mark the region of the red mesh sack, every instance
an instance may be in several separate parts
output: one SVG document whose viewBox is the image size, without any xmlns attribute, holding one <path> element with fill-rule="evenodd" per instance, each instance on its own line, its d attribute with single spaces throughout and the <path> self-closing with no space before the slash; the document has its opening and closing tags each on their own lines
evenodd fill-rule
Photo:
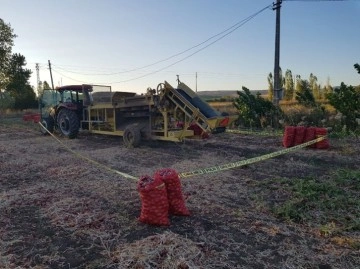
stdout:
<svg viewBox="0 0 360 269">
<path fill-rule="evenodd" d="M 315 129 L 314 127 L 308 127 L 305 132 L 304 144 L 306 142 L 308 142 L 314 140 L 316 138 Z M 314 148 L 316 147 L 316 143 L 315 143 L 311 145 L 309 145 L 309 147 Z"/>
<path fill-rule="evenodd" d="M 142 176 L 137 184 L 137 189 L 140 195 L 141 199 L 141 213 L 139 219 L 141 222 L 153 225 L 170 225 L 168 216 L 169 208 L 169 204 L 167 196 L 167 192 L 165 184 L 161 180 L 160 178 L 154 179 L 148 176 Z"/>
<path fill-rule="evenodd" d="M 298 145 L 302 144 L 304 141 L 306 129 L 306 127 L 302 126 L 296 126 L 295 130 L 295 134 L 294 143 L 295 146 Z"/>
<path fill-rule="evenodd" d="M 209 138 L 209 134 L 205 132 L 196 124 L 191 124 L 188 128 L 188 130 L 192 130 L 194 131 L 194 135 L 199 136 L 203 139 L 205 139 Z"/>
<path fill-rule="evenodd" d="M 23 116 L 23 121 L 31 121 L 32 117 L 32 115 L 30 114 L 26 114 L 24 115 Z"/>
<path fill-rule="evenodd" d="M 285 129 L 283 139 L 283 146 L 287 148 L 290 147 L 292 147 L 294 144 L 295 131 L 295 127 L 291 126 L 286 126 Z"/>
<path fill-rule="evenodd" d="M 315 144 L 317 149 L 328 149 L 329 147 L 329 142 L 327 138 L 325 138 L 325 139 Z M 325 128 L 315 128 L 315 132 L 316 138 L 317 138 L 321 136 L 326 136 L 327 134 L 327 129 Z"/>
<path fill-rule="evenodd" d="M 186 216 L 191 215 L 185 204 L 184 198 L 182 192 L 181 184 L 180 179 L 177 172 L 173 169 L 162 169 L 155 172 L 154 178 L 157 180 L 160 180 L 164 182 L 166 186 L 168 199 L 169 203 L 169 213 L 175 215 Z"/>
</svg>

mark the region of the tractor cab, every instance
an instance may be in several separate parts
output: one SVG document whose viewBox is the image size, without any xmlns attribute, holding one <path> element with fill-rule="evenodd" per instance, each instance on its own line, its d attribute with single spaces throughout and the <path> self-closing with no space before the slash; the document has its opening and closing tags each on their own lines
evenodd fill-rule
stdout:
<svg viewBox="0 0 360 269">
<path fill-rule="evenodd" d="M 92 96 L 89 94 L 92 90 L 92 85 L 82 84 L 84 85 L 72 85 L 59 87 L 54 90 L 45 90 L 40 98 L 40 105 L 41 123 L 47 129 L 41 128 L 42 133 L 53 132 L 55 127 L 59 128 L 62 133 L 67 136 L 76 136 L 78 131 L 78 126 L 77 122 L 83 118 L 83 112 L 84 108 L 92 104 Z"/>
<path fill-rule="evenodd" d="M 78 108 L 82 108 L 83 106 L 87 106 L 92 104 L 91 96 L 90 93 L 92 90 L 92 86 L 90 85 L 72 85 L 68 86 L 65 86 L 59 87 L 55 90 L 59 93 L 60 96 L 59 105 L 62 106 L 66 107 L 70 109 Z"/>
</svg>

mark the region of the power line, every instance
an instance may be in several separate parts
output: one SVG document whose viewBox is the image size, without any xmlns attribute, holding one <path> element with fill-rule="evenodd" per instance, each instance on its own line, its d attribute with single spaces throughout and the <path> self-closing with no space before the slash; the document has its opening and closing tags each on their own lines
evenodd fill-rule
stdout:
<svg viewBox="0 0 360 269">
<path fill-rule="evenodd" d="M 197 71 L 198 75 L 200 74 L 202 78 L 215 79 L 221 77 L 225 77 L 229 79 L 238 78 L 243 77 L 241 78 L 248 77 L 246 78 L 252 77 L 256 78 L 259 77 L 263 77 L 267 75 L 263 73 L 255 73 L 250 75 L 242 73 L 234 73 L 214 72 L 207 72 Z M 55 73 L 63 77 L 80 83 L 87 84 L 115 84 L 120 82 L 110 82 L 101 81 L 103 82 L 98 81 L 94 82 L 95 81 L 85 81 L 73 78 L 73 77 L 68 76 L 61 72 L 56 69 L 52 68 L 53 73 Z M 181 73 L 179 74 L 183 77 L 191 77 L 195 74 L 191 73 Z M 172 71 L 167 71 L 173 73 L 175 73 Z"/>
<path fill-rule="evenodd" d="M 222 39 L 231 33 L 262 12 L 267 9 L 271 7 L 271 5 L 269 5 L 252 15 L 238 22 L 224 30 L 210 37 L 204 41 L 187 49 L 166 58 L 144 66 L 128 70 L 118 72 L 97 74 L 98 73 L 85 73 L 70 71 L 53 64 L 53 65 L 60 69 L 69 73 L 71 73 L 91 76 L 95 75 L 102 76 L 100 75 L 107 76 L 121 74 L 128 73 L 136 71 L 150 67 L 160 63 L 164 62 L 181 55 L 205 44 L 211 40 L 221 35 L 222 36 L 201 49 L 198 50 L 186 57 L 164 68 L 167 68 L 176 64 L 190 57 L 220 40 Z M 162 69 L 158 71 L 162 71 Z"/>
<path fill-rule="evenodd" d="M 59 74 L 59 75 L 74 81 L 82 83 L 89 83 L 87 82 L 75 79 L 71 77 L 67 76 L 53 68 L 52 71 L 55 73 Z M 93 83 L 96 84 L 98 83 Z"/>
<path fill-rule="evenodd" d="M 258 15 L 270 7 L 272 6 L 270 5 L 269 5 L 250 16 L 242 21 L 242 23 L 238 25 L 233 29 L 215 40 L 204 47 L 203 47 L 199 49 L 187 56 L 177 61 L 162 68 L 144 75 L 130 79 L 125 80 L 112 83 L 120 83 L 132 81 L 157 73 L 177 64 L 191 57 L 196 54 L 212 45 L 230 34 L 239 28 Z"/>
<path fill-rule="evenodd" d="M 244 19 L 230 27 L 220 33 L 213 36 L 209 38 L 205 41 L 184 51 L 150 65 L 145 66 L 148 67 L 161 62 L 165 61 L 169 59 L 180 55 L 202 45 L 214 38 L 220 35 L 222 35 L 205 46 L 199 49 L 187 56 L 175 62 L 157 70 L 147 73 L 143 75 L 128 79 L 120 81 L 107 83 L 108 84 L 114 84 L 127 82 L 139 79 L 155 74 L 175 65 L 189 58 L 212 45 L 217 42 L 229 35 L 242 26 L 261 13 L 267 9 L 268 9 L 273 5 L 268 5 L 245 19 Z M 81 83 L 89 83 L 80 80 L 74 79 L 59 72 L 60 71 L 53 71 L 64 77 Z M 52 64 L 52 65 L 66 72 L 75 73 L 75 72 L 68 71 L 56 65 Z M 141 69 L 146 67 L 142 67 L 127 71 L 129 72 Z M 115 74 L 126 73 L 126 71 L 123 72 L 112 73 Z M 95 73 L 91 75 L 96 75 Z M 80 74 L 82 73 L 77 73 Z"/>
<path fill-rule="evenodd" d="M 282 1 L 292 2 L 290 1 L 306 2 L 340 2 L 355 1 L 359 1 L 357 0 L 284 0 Z"/>
</svg>

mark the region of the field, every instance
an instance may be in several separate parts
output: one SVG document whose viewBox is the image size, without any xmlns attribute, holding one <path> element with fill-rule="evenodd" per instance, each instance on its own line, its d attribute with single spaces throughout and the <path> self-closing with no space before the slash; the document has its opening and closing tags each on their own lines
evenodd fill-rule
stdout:
<svg viewBox="0 0 360 269">
<path fill-rule="evenodd" d="M 58 141 L 50 136 L 41 136 L 36 124 L 14 119 L 0 119 L 0 268 L 138 268 L 162 268 L 167 269 L 214 268 L 351 269 L 360 268 L 360 139 L 355 137 L 347 138 L 329 138 L 330 148 L 325 150 L 307 148 L 249 165 L 216 173 L 211 173 L 182 179 L 182 190 L 191 216 L 170 216 L 170 226 L 153 226 L 138 222 L 142 204 L 136 187 L 137 180 L 125 178 L 113 171 L 120 171 L 138 178 L 143 175 L 153 175 L 156 170 L 163 168 L 171 168 L 184 172 L 247 159 L 283 149 L 281 136 L 273 135 L 221 133 L 204 140 L 177 143 L 156 141 L 147 141 L 137 148 L 125 148 L 120 137 L 101 136 L 81 133 L 77 139 L 69 140 L 57 135 Z"/>
</svg>

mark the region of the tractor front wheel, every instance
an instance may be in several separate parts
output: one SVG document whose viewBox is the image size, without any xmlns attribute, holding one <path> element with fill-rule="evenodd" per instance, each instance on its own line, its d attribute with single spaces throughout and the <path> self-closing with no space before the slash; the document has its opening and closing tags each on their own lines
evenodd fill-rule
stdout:
<svg viewBox="0 0 360 269">
<path fill-rule="evenodd" d="M 43 135 L 47 135 L 49 131 L 51 134 L 54 130 L 54 119 L 51 117 L 46 117 L 48 118 L 44 118 L 41 120 L 40 131 Z"/>
<path fill-rule="evenodd" d="M 139 146 L 139 145 L 141 141 L 141 135 L 139 127 L 136 125 L 129 125 L 125 130 L 123 136 L 123 140 L 126 147 L 130 148 Z"/>
<path fill-rule="evenodd" d="M 76 113 L 74 111 L 66 109 L 62 109 L 59 113 L 57 117 L 57 123 L 60 130 L 63 135 L 71 139 L 76 137 L 79 131 L 79 126 L 80 126 L 78 117 Z"/>
</svg>

